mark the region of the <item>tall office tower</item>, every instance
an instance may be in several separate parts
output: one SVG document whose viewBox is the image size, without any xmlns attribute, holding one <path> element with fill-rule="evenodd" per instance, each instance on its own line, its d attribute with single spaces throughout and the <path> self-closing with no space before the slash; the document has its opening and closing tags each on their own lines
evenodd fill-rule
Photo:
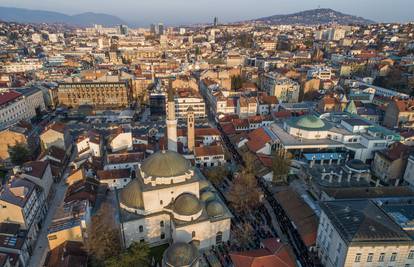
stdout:
<svg viewBox="0 0 414 267">
<path fill-rule="evenodd" d="M 126 35 L 124 36 L 128 35 L 128 26 L 126 25 L 122 25 L 122 23 L 119 27 L 119 33 L 122 35 Z"/>
<path fill-rule="evenodd" d="M 218 24 L 218 17 L 214 17 L 214 23 L 213 21 L 214 26 L 217 26 Z"/>
<path fill-rule="evenodd" d="M 159 35 L 163 35 L 164 33 L 164 24 L 163 23 L 159 23 L 158 26 L 158 33 Z"/>
<path fill-rule="evenodd" d="M 150 27 L 150 32 L 153 36 L 154 35 L 157 33 L 156 30 L 156 25 L 155 24 L 151 24 Z"/>
</svg>

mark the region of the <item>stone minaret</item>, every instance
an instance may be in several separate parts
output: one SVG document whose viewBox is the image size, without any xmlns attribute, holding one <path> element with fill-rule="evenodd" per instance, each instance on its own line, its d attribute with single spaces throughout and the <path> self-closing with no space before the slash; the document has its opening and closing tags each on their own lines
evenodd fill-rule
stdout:
<svg viewBox="0 0 414 267">
<path fill-rule="evenodd" d="M 194 111 L 192 107 L 190 106 L 187 111 L 187 139 L 189 153 L 194 151 L 195 143 L 195 128 Z"/>
<path fill-rule="evenodd" d="M 166 124 L 167 126 L 168 150 L 177 152 L 177 121 L 175 115 L 175 105 L 173 89 L 170 81 L 170 85 L 168 89 L 168 104 L 167 102 L 168 107 Z"/>
</svg>

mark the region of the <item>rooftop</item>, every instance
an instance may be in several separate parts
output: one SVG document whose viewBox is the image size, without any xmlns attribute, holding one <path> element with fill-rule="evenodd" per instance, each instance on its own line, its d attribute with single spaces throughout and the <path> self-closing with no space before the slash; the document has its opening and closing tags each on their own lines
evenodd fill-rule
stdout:
<svg viewBox="0 0 414 267">
<path fill-rule="evenodd" d="M 348 244 L 350 243 L 369 242 L 409 242 L 413 240 L 402 230 L 400 226 L 393 220 L 371 200 L 336 200 L 334 201 L 322 202 L 320 206 L 344 241 Z"/>
</svg>

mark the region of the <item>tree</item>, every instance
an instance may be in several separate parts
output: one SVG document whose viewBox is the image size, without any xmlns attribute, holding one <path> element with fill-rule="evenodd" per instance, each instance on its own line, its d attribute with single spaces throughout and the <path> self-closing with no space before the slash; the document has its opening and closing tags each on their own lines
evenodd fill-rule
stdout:
<svg viewBox="0 0 414 267">
<path fill-rule="evenodd" d="M 10 159 L 13 164 L 17 165 L 21 165 L 26 162 L 30 161 L 32 157 L 32 153 L 28 148 L 26 144 L 19 142 L 14 145 L 16 146 L 9 147 L 8 152 L 9 150 Z"/>
<path fill-rule="evenodd" d="M 274 182 L 286 182 L 290 169 L 290 160 L 285 158 L 278 154 L 275 154 L 272 160 L 273 181 Z"/>
<path fill-rule="evenodd" d="M 213 167 L 205 171 L 205 174 L 209 181 L 215 185 L 216 186 L 217 186 L 222 183 L 222 182 L 225 178 L 225 177 L 229 175 L 229 172 L 226 167 L 222 166 L 218 166 L 220 167 Z"/>
<path fill-rule="evenodd" d="M 88 230 L 88 238 L 86 244 L 89 253 L 92 259 L 92 265 L 97 266 L 104 266 L 104 262 L 109 259 L 118 255 L 121 251 L 120 236 L 119 230 L 115 226 L 113 221 L 113 217 L 114 209 L 110 205 L 104 203 L 96 215 L 91 218 L 91 222 L 90 226 Z"/>
<path fill-rule="evenodd" d="M 112 257 L 105 262 L 105 267 L 125 267 L 136 266 L 145 267 L 150 266 L 150 259 L 149 255 L 150 251 L 149 246 L 145 243 L 141 243 L 133 242 L 131 246 L 119 255 L 114 257 Z"/>
<path fill-rule="evenodd" d="M 240 227 L 237 237 L 237 239 L 240 245 L 244 248 L 248 247 L 249 243 L 253 240 L 254 232 L 251 225 L 248 223 L 243 223 Z"/>
<path fill-rule="evenodd" d="M 245 171 L 249 173 L 255 173 L 256 164 L 255 166 L 256 157 L 254 154 L 248 151 L 248 152 L 242 154 L 242 156 L 244 163 L 245 167 Z"/>
<path fill-rule="evenodd" d="M 257 185 L 257 181 L 254 175 L 248 172 L 244 171 L 244 172 L 236 176 L 228 194 L 228 198 L 232 206 L 237 212 L 242 212 L 254 208 L 258 206 L 260 201 L 260 190 Z"/>
</svg>

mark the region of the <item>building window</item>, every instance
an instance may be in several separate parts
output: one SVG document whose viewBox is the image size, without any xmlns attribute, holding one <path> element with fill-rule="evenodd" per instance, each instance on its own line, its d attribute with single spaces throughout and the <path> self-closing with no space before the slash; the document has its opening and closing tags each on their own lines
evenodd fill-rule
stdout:
<svg viewBox="0 0 414 267">
<path fill-rule="evenodd" d="M 220 230 L 218 233 L 217 231 L 216 238 L 216 244 L 218 244 L 222 243 L 222 236 L 223 234 Z"/>
<path fill-rule="evenodd" d="M 142 233 L 143 231 L 143 226 L 141 224 L 139 227 L 139 232 Z"/>
<path fill-rule="evenodd" d="M 160 205 L 163 205 L 163 201 L 161 199 L 160 201 Z"/>
<path fill-rule="evenodd" d="M 385 254 L 386 253 L 381 253 L 378 260 L 380 262 L 384 262 Z"/>
<path fill-rule="evenodd" d="M 165 239 L 165 233 L 161 233 L 161 236 L 160 237 L 162 240 Z"/>
<path fill-rule="evenodd" d="M 392 253 L 390 260 L 392 262 L 396 261 L 397 253 Z"/>
<path fill-rule="evenodd" d="M 359 253 L 357 253 L 355 258 L 355 262 L 360 262 L 361 260 L 361 254 Z"/>
<path fill-rule="evenodd" d="M 164 221 L 160 221 L 160 227 L 164 227 Z"/>
<path fill-rule="evenodd" d="M 373 253 L 369 253 L 367 258 L 367 262 L 372 262 L 373 258 Z"/>
<path fill-rule="evenodd" d="M 192 237 L 193 239 L 196 235 L 196 232 L 194 231 L 192 231 Z"/>
<path fill-rule="evenodd" d="M 414 250 L 411 250 L 408 255 L 408 259 L 413 259 L 414 257 Z"/>
</svg>

